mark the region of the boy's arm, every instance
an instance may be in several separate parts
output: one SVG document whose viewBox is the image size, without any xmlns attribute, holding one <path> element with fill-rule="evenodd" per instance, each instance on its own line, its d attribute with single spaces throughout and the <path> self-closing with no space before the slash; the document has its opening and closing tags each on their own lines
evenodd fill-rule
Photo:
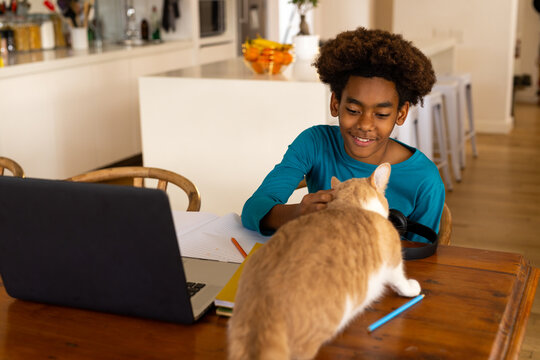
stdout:
<svg viewBox="0 0 540 360">
<path fill-rule="evenodd" d="M 321 190 L 316 193 L 311 193 L 304 196 L 299 204 L 278 204 L 272 207 L 272 208 L 263 218 L 260 223 L 261 230 L 266 231 L 274 231 L 287 222 L 296 218 L 302 215 L 321 210 L 327 207 L 327 203 L 333 199 L 333 190 Z"/>
<path fill-rule="evenodd" d="M 308 129 L 300 134 L 289 147 L 280 163 L 267 175 L 262 183 L 252 196 L 245 202 L 241 216 L 243 225 L 249 229 L 257 231 L 264 235 L 270 235 L 278 228 L 286 222 L 298 216 L 308 208 L 308 197 L 303 207 L 299 204 L 291 205 L 286 205 L 289 198 L 300 182 L 310 171 L 318 150 L 312 131 Z"/>
<path fill-rule="evenodd" d="M 274 231 L 280 223 L 286 220 L 294 211 L 294 207 L 288 208 L 282 212 L 279 211 L 279 206 L 284 206 L 300 180 L 304 176 L 302 172 L 297 169 L 281 168 L 280 164 L 269 173 L 261 185 L 249 199 L 245 203 L 242 211 L 241 218 L 243 226 L 251 230 L 257 231 L 264 235 L 272 235 Z M 271 217 L 270 212 L 278 205 L 276 213 Z M 263 221 L 267 217 L 268 225 Z"/>
</svg>

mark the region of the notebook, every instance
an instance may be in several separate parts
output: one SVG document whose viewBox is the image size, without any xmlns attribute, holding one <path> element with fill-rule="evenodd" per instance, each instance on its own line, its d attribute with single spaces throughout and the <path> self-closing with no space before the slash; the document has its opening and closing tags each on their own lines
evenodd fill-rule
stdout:
<svg viewBox="0 0 540 360">
<path fill-rule="evenodd" d="M 244 257 L 235 246 L 230 238 L 235 238 L 243 250 L 248 254 L 257 243 L 266 243 L 270 238 L 270 236 L 264 236 L 257 232 L 243 227 L 240 216 L 235 213 L 229 213 L 222 216 L 203 212 L 185 212 L 173 211 L 173 219 L 175 223 L 180 249 L 183 256 L 216 260 L 221 261 L 232 262 L 240 264 L 244 261 Z"/>
<path fill-rule="evenodd" d="M 181 257 L 168 198 L 164 191 L 153 189 L 145 189 L 123 186 L 11 177 L 2 176 L 0 182 L 0 271 L 6 291 L 11 296 L 19 299 L 186 324 L 194 322 L 210 307 L 215 297 L 240 265 L 232 263 Z M 190 299 L 188 282 L 206 284 Z"/>
<path fill-rule="evenodd" d="M 231 309 L 233 308 L 240 278 L 242 273 L 245 262 L 245 260 L 238 268 L 230 279 L 220 292 L 217 295 L 214 304 L 218 307 L 217 312 L 228 316 L 232 315 L 232 311 L 230 312 L 225 312 L 225 308 Z M 264 244 L 261 243 L 256 243 L 248 254 L 248 258 Z"/>
</svg>

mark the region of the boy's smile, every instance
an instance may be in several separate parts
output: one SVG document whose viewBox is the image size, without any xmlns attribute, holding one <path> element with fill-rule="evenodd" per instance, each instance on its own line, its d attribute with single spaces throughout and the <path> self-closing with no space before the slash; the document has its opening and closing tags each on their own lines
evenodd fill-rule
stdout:
<svg viewBox="0 0 540 360">
<path fill-rule="evenodd" d="M 395 163 L 404 158 L 403 147 L 389 138 L 395 124 L 402 125 L 407 115 L 409 104 L 405 103 L 398 111 L 399 98 L 393 82 L 377 77 L 369 78 L 351 75 L 342 93 L 340 102 L 332 92 L 331 105 L 331 116 L 339 116 L 339 123 L 345 149 L 348 155 L 357 160 L 367 163 L 377 165 L 385 161 Z"/>
</svg>

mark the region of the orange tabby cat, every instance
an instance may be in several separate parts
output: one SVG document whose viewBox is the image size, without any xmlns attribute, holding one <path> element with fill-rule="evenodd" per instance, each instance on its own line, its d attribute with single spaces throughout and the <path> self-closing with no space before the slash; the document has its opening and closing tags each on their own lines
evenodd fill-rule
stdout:
<svg viewBox="0 0 540 360">
<path fill-rule="evenodd" d="M 232 317 L 229 321 L 228 337 L 229 343 L 229 359 L 264 359 L 268 360 L 289 359 L 311 359 L 316 355 L 321 345 L 331 339 L 367 306 L 381 295 L 387 283 L 401 295 L 411 297 L 420 294 L 420 284 L 415 280 L 406 278 L 403 268 L 400 237 L 388 218 L 388 203 L 384 195 L 390 174 L 390 165 L 386 163 L 379 166 L 369 178 L 353 179 L 341 183 L 336 178 L 332 179 L 335 199 L 323 210 L 302 216 L 283 225 L 266 244 L 249 258 L 245 265 L 240 281 Z"/>
</svg>

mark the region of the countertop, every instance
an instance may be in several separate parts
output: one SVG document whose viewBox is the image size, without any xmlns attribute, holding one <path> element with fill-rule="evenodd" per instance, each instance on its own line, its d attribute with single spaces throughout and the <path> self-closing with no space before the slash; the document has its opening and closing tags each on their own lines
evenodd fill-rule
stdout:
<svg viewBox="0 0 540 360">
<path fill-rule="evenodd" d="M 284 70 L 282 74 L 274 75 L 270 75 L 256 74 L 246 66 L 242 57 L 217 62 L 180 69 L 154 75 L 152 77 L 189 78 L 211 79 L 234 80 L 280 81 L 319 82 L 319 79 L 315 69 L 310 62 L 302 61 L 297 60 Z"/>
<path fill-rule="evenodd" d="M 271 81 L 315 82 L 319 82 L 319 78 L 315 68 L 311 65 L 312 61 L 296 60 L 281 74 L 277 75 L 266 75 L 256 74 L 247 67 L 242 57 L 232 59 L 170 71 L 151 76 L 156 77 L 183 78 L 217 79 L 228 80 L 248 80 Z M 424 39 L 415 39 L 411 42 L 417 47 L 427 56 L 431 58 L 454 48 L 455 44 L 455 40 L 451 38 L 428 38 Z"/>
<path fill-rule="evenodd" d="M 70 48 L 66 48 L 18 53 L 10 54 L 7 58 L 4 58 L 5 66 L 0 69 L 0 79 L 65 68 L 68 67 L 88 64 L 130 57 L 151 55 L 163 52 L 193 48 L 195 44 L 190 40 L 179 40 L 154 44 L 150 44 L 139 46 L 128 46 L 116 44 L 105 44 L 100 48 L 91 47 L 86 50 L 74 50 Z"/>
</svg>

